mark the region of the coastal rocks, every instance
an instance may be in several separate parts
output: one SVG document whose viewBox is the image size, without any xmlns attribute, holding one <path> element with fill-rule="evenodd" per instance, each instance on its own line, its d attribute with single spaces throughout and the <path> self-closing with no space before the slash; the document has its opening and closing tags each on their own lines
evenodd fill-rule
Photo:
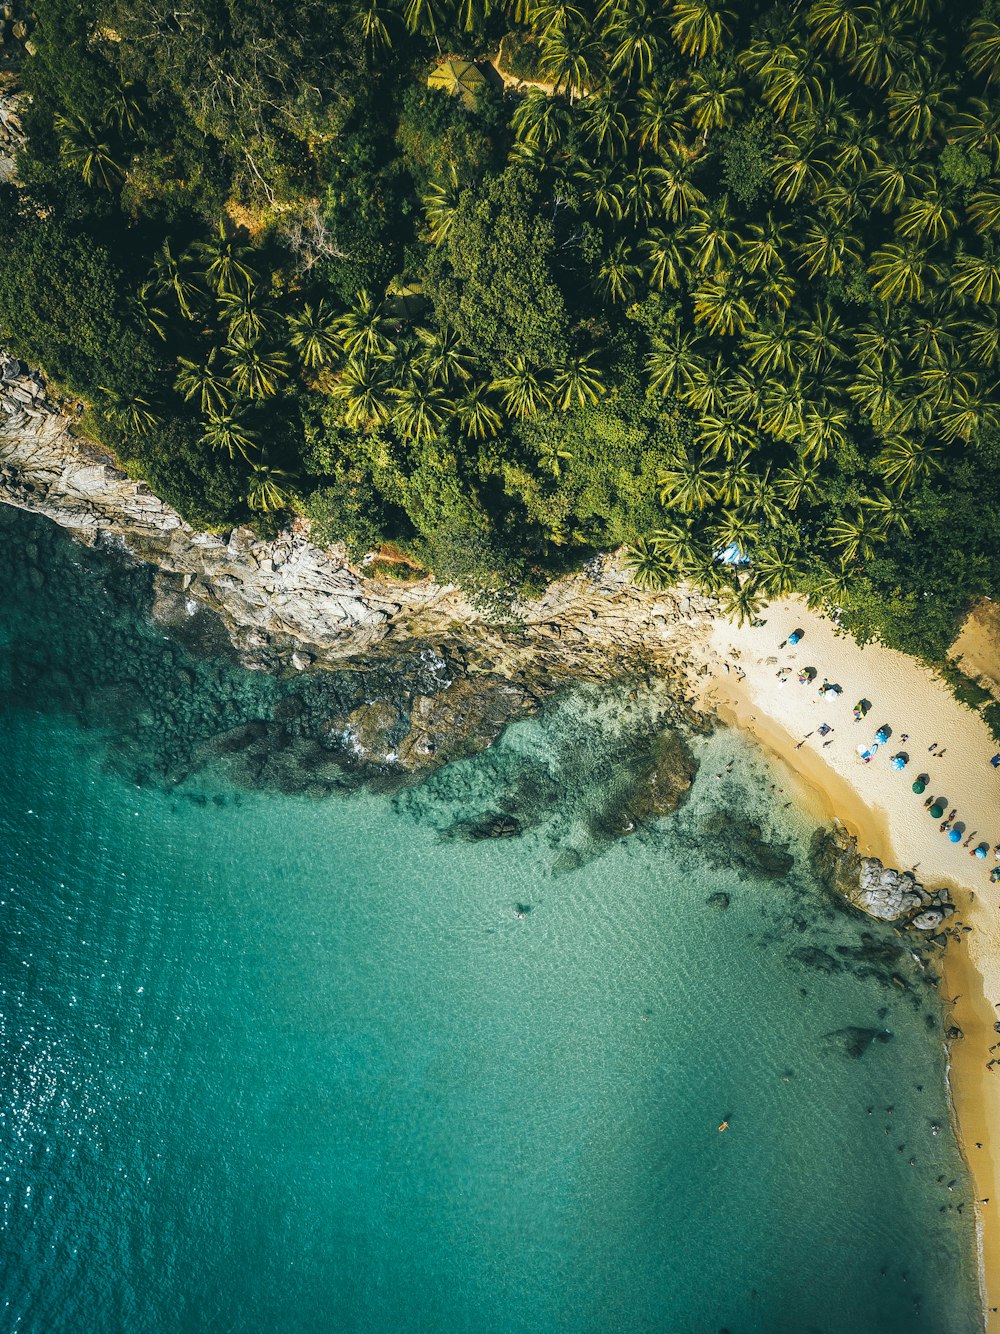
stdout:
<svg viewBox="0 0 1000 1334">
<path fill-rule="evenodd" d="M 591 829 L 596 837 L 610 839 L 627 835 L 676 810 L 687 796 L 697 771 L 697 762 L 689 746 L 678 731 L 665 731 L 645 739 L 645 746 L 637 749 L 633 764 L 626 774 L 625 781 L 610 793 L 608 801 L 591 818 Z"/>
<path fill-rule="evenodd" d="M 824 1038 L 836 1045 L 851 1059 L 860 1059 L 871 1047 L 874 1043 L 887 1043 L 892 1040 L 893 1035 L 889 1030 L 851 1026 L 825 1033 Z"/>
<path fill-rule="evenodd" d="M 616 676 L 668 678 L 691 711 L 691 665 L 708 639 L 715 602 L 677 589 L 649 593 L 635 588 L 617 555 L 596 556 L 581 573 L 557 579 L 538 597 L 515 605 L 516 629 L 500 624 L 459 589 L 427 577 L 404 583 L 366 577 L 366 567 L 351 565 L 341 547 L 321 548 L 310 542 L 308 523 L 297 517 L 276 538 L 264 539 L 247 527 L 220 534 L 195 531 L 176 511 L 119 469 L 106 451 L 73 436 L 71 422 L 45 396 L 43 381 L 14 359 L 0 354 L 0 502 L 43 515 L 71 531 L 83 544 L 118 543 L 176 585 L 155 598 L 151 615 L 174 631 L 199 609 L 217 614 L 244 665 L 280 675 L 291 671 L 305 677 L 323 668 L 356 667 L 361 660 L 416 651 L 427 652 L 433 662 L 447 657 L 455 677 L 475 677 L 488 699 L 482 710 L 492 718 L 517 716 L 569 681 L 605 682 Z M 447 714 L 474 708 L 467 700 L 442 706 L 439 681 L 413 706 L 411 736 L 395 763 L 423 767 L 441 754 L 443 730 L 463 722 Z M 472 721 L 473 733 L 496 728 Z M 648 801 L 651 811 L 662 801 L 654 792 Z M 493 684 L 501 680 L 511 685 L 506 695 Z"/>
<path fill-rule="evenodd" d="M 709 895 L 705 902 L 707 906 L 718 911 L 723 911 L 729 909 L 731 902 L 731 896 L 722 890 Z"/>
<path fill-rule="evenodd" d="M 884 867 L 880 859 L 863 857 L 858 853 L 856 840 L 839 825 L 829 829 L 816 830 L 812 841 L 810 856 L 813 867 L 828 886 L 870 917 L 887 922 L 902 922 L 921 931 L 936 931 L 954 910 L 945 893 L 930 894 L 910 873 Z"/>
<path fill-rule="evenodd" d="M 785 845 L 766 841 L 760 826 L 736 812 L 724 809 L 713 811 L 702 823 L 699 836 L 708 841 L 707 856 L 717 865 L 733 868 L 741 877 L 750 876 L 767 879 L 782 879 L 792 868 L 795 861 Z"/>
</svg>

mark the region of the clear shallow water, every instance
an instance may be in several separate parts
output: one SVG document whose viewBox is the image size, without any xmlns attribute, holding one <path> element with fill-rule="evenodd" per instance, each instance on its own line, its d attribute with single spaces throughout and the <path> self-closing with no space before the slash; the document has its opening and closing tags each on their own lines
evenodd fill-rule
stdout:
<svg viewBox="0 0 1000 1334">
<path fill-rule="evenodd" d="M 499 747 L 393 799 L 365 792 L 321 801 L 238 789 L 224 773 L 201 774 L 176 791 L 134 783 L 100 731 L 86 731 L 17 673 L 0 721 L 0 1325 L 18 1331 L 517 1330 L 820 1331 L 973 1331 L 977 1323 L 965 1176 L 948 1126 L 937 998 L 906 954 L 875 961 L 875 947 L 899 942 L 830 903 L 804 866 L 807 825 L 774 794 L 756 755 L 735 735 L 701 742 L 702 768 L 690 803 L 655 829 L 601 849 L 591 838 L 593 789 L 617 780 L 602 762 L 627 722 L 627 703 L 584 696 L 508 732 Z M 709 830 L 720 811 L 756 818 L 766 839 L 788 843 L 796 865 L 781 881 L 741 877 Z M 515 791 L 538 806 L 538 823 L 524 838 L 474 843 L 447 836 L 458 820 L 504 805 Z M 14 656 L 53 592 L 26 586 L 4 610 Z M 856 1027 L 892 1034 L 858 1054 Z M 108 605 L 118 634 L 133 634 L 126 612 Z M 727 910 L 705 905 L 718 892 L 731 895 Z"/>
</svg>

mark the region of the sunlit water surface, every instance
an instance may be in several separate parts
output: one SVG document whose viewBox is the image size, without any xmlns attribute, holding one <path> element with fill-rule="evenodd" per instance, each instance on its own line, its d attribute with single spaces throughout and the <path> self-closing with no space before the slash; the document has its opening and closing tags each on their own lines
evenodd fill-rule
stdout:
<svg viewBox="0 0 1000 1334">
<path fill-rule="evenodd" d="M 967 1180 L 949 1127 L 938 998 L 906 951 L 874 959 L 899 939 L 833 905 L 806 867 L 809 824 L 776 792 L 759 756 L 734 733 L 698 742 L 701 768 L 690 802 L 651 829 L 605 846 L 590 836 L 585 773 L 629 711 L 622 698 L 581 695 L 509 731 L 494 749 L 394 798 L 365 792 L 319 800 L 240 788 L 224 770 L 204 770 L 176 789 L 136 781 L 113 732 L 84 727 L 14 665 L 50 624 L 53 588 L 38 578 L 18 584 L 1 612 L 8 643 L 0 760 L 0 1327 L 14 1331 L 574 1331 L 959 1332 L 978 1328 Z M 720 810 L 756 820 L 766 841 L 787 844 L 796 862 L 784 878 L 765 880 L 736 870 L 718 833 Z M 447 832 L 518 786 L 548 794 L 535 824 L 520 838 L 471 842 Z M 104 608 L 118 635 L 146 634 L 127 609 Z M 104 561 L 58 547 L 59 561 Z M 878 1030 L 866 1045 L 850 1029 Z"/>
</svg>

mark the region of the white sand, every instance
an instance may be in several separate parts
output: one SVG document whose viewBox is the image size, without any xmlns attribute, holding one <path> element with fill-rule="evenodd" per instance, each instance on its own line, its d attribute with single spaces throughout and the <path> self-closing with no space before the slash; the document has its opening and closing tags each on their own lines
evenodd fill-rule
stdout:
<svg viewBox="0 0 1000 1334">
<path fill-rule="evenodd" d="M 712 633 L 711 674 L 702 700 L 752 733 L 793 771 L 804 791 L 856 833 L 862 851 L 900 869 L 915 868 L 918 879 L 928 887 L 949 886 L 960 911 L 955 919 L 971 927 L 971 933 L 948 944 L 943 990 L 955 1000 L 951 1016 L 966 1036 L 951 1048 L 951 1083 L 959 1130 L 979 1201 L 977 1216 L 987 1309 L 1000 1304 L 1000 1066 L 987 1070 L 1000 1001 L 1000 884 L 990 884 L 994 845 L 1000 842 L 1000 769 L 991 768 L 990 758 L 1000 750 L 980 716 L 956 701 L 944 683 L 910 657 L 874 644 L 863 649 L 795 598 L 772 603 L 762 614 L 765 626 L 739 628 L 719 618 Z M 951 844 L 923 803 L 929 795 L 940 796 L 964 828 L 961 844 Z M 885 723 L 893 729 L 891 738 L 866 765 L 856 752 Z M 854 723 L 852 706 L 863 697 L 873 705 L 863 722 Z M 888 759 L 902 749 L 911 759 L 903 771 L 893 771 Z M 931 777 L 923 797 L 912 793 L 911 784 L 921 772 Z M 843 687 L 839 696 L 818 697 L 824 678 Z M 818 672 L 813 684 L 798 684 L 798 670 L 809 665 Z M 798 646 L 778 647 L 796 627 L 806 632 Z M 973 859 L 970 849 L 983 840 L 990 845 L 986 861 Z M 1000 1332 L 1000 1315 L 989 1313 L 988 1330 Z M 777 673 L 785 666 L 793 669 L 781 687 Z M 824 722 L 834 729 L 825 739 L 816 730 Z M 940 758 L 928 751 L 933 742 L 946 753 Z"/>
</svg>

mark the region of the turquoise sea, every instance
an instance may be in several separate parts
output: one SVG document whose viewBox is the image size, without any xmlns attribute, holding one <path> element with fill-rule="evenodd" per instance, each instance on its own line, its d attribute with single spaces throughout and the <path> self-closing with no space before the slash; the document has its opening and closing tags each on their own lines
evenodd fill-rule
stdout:
<svg viewBox="0 0 1000 1334">
<path fill-rule="evenodd" d="M 622 688 L 572 693 L 540 717 L 511 727 L 493 749 L 396 794 L 359 787 L 325 796 L 257 765 L 255 785 L 202 737 L 291 709 L 277 685 L 219 658 L 199 658 L 144 621 L 150 579 L 109 554 L 83 552 L 42 523 L 6 512 L 0 536 L 16 556 L 0 614 L 0 1330 L 38 1334 L 203 1331 L 665 1331 L 671 1334 L 962 1332 L 980 1329 L 968 1182 L 949 1124 L 938 993 L 899 938 L 833 903 L 807 868 L 808 825 L 745 740 L 725 731 L 695 742 L 701 766 L 690 800 L 675 814 L 627 839 L 602 841 L 600 814 L 627 773 L 631 737 L 650 702 Z M 516 804 L 526 831 L 520 838 L 469 841 L 465 822 Z M 790 870 L 767 878 L 748 869 L 743 843 L 789 854 Z"/>
</svg>

